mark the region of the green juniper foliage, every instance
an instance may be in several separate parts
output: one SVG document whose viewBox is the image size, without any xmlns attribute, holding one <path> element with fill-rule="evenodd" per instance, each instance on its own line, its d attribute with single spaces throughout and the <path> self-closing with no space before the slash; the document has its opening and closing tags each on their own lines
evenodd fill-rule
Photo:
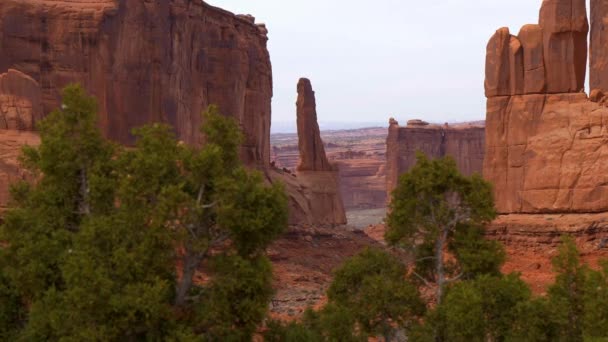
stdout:
<svg viewBox="0 0 608 342">
<path fill-rule="evenodd" d="M 264 250 L 285 228 L 287 220 L 286 196 L 281 185 L 266 186 L 258 173 L 245 170 L 239 161 L 240 131 L 234 120 L 220 115 L 214 106 L 204 114 L 205 145 L 199 149 L 178 142 L 170 126 L 152 124 L 133 131 L 138 141 L 134 149 L 124 149 L 105 140 L 96 126 L 96 102 L 78 86 L 69 86 L 64 91 L 62 109 L 52 113 L 39 124 L 41 143 L 38 148 L 25 148 L 23 161 L 37 181 L 33 184 L 21 183 L 12 188 L 13 199 L 0 230 L 0 339 L 31 341 L 150 341 L 248 340 L 265 316 L 271 294 L 271 267 Z M 195 285 L 195 272 L 204 264 L 210 281 Z"/>
<path fill-rule="evenodd" d="M 436 291 L 435 302 L 441 303 L 447 285 L 456 280 L 473 277 L 477 274 L 498 274 L 498 267 L 504 258 L 504 253 L 498 244 L 481 239 L 480 228 L 496 217 L 491 186 L 478 175 L 467 177 L 460 174 L 453 159 L 448 157 L 434 160 L 430 160 L 422 154 L 417 153 L 417 163 L 409 172 L 401 175 L 397 188 L 393 191 L 387 223 L 386 240 L 391 244 L 411 250 L 416 261 L 414 271 L 418 279 L 428 286 L 435 285 Z M 457 262 L 446 261 L 445 254 L 446 249 L 452 251 Z M 475 256 L 480 250 L 486 256 L 485 261 Z"/>
</svg>

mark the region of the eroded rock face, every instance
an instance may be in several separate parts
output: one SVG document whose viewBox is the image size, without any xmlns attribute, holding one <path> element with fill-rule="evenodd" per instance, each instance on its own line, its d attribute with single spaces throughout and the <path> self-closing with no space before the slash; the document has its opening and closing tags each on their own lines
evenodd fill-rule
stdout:
<svg viewBox="0 0 608 342">
<path fill-rule="evenodd" d="M 552 93 L 579 92 L 584 88 L 587 60 L 587 36 L 589 29 L 585 0 L 544 0 L 540 12 L 539 24 L 543 31 L 544 58 L 547 78 L 547 92 Z"/>
<path fill-rule="evenodd" d="M 538 25 L 527 25 L 522 28 L 518 36 L 511 35 L 508 28 L 500 28 L 491 38 L 487 46 L 485 92 L 487 97 L 550 93 L 554 94 L 579 92 L 584 89 L 587 60 L 587 35 L 589 31 L 585 0 L 543 0 Z"/>
<path fill-rule="evenodd" d="M 420 151 L 430 158 L 437 158 L 448 156 L 454 158 L 459 169 L 465 175 L 482 172 L 485 148 L 485 129 L 481 123 L 454 125 L 417 125 L 418 120 L 414 121 L 410 120 L 406 127 L 400 127 L 397 121 L 391 118 L 387 140 L 386 190 L 389 197 L 397 185 L 399 176 L 408 171 L 416 164 L 416 153 Z M 410 122 L 416 123 L 410 126 Z"/>
<path fill-rule="evenodd" d="M 19 160 L 23 146 L 27 145 L 34 146 L 38 145 L 40 140 L 37 133 L 33 132 L 35 124 L 42 116 L 42 105 L 40 87 L 36 81 L 22 73 L 12 69 L 5 73 L 0 75 L 0 211 L 5 208 L 9 200 L 9 190 L 12 183 L 30 178 L 28 174 L 22 167 Z"/>
<path fill-rule="evenodd" d="M 39 145 L 40 141 L 38 134 L 30 131 L 8 130 L 0 129 L 0 213 L 5 209 L 10 200 L 9 195 L 10 185 L 18 181 L 27 180 L 31 180 L 31 175 L 25 171 L 19 161 L 21 154 L 22 148 L 27 145 L 31 146 L 35 146 Z"/>
<path fill-rule="evenodd" d="M 590 89 L 598 89 L 608 92 L 608 48 L 606 48 L 608 45 L 608 0 L 591 0 L 590 4 L 591 6 L 590 12 L 591 18 L 590 51 Z"/>
<path fill-rule="evenodd" d="M 496 204 L 499 211 L 505 213 L 555 213 L 608 211 L 608 134 L 608 108 L 588 100 L 584 93 L 571 94 L 566 93 L 550 95 L 532 95 L 492 98 L 488 99 L 487 118 L 487 148 L 484 176 L 495 185 Z"/>
<path fill-rule="evenodd" d="M 274 175 L 269 164 L 269 149 L 272 84 L 271 64 L 266 46 L 268 31 L 264 25 L 256 25 L 253 16 L 235 15 L 197 0 L 142 1 L 138 0 L 77 0 L 67 1 L 45 0 L 6 0 L 0 2 L 0 72 L 9 71 L 0 77 L 0 129 L 12 129 L 0 132 L 0 150 L 2 157 L 0 168 L 0 208 L 7 204 L 9 183 L 26 177 L 18 166 L 17 157 L 23 144 L 39 144 L 38 136 L 32 131 L 37 120 L 60 105 L 60 90 L 70 83 L 80 83 L 99 100 L 100 127 L 107 137 L 124 144 L 133 143 L 130 129 L 152 122 L 164 122 L 173 126 L 179 139 L 190 144 L 204 143 L 200 134 L 201 112 L 211 104 L 218 105 L 221 112 L 238 120 L 245 134 L 245 141 L 242 147 L 242 159 L 247 166 L 263 169 L 270 182 L 281 178 Z M 332 191 L 326 176 L 320 190 L 290 176 L 285 181 L 290 198 L 290 223 L 295 224 L 310 223 L 316 209 L 324 212 L 320 219 L 336 224 L 344 219 L 327 219 L 333 212 L 326 195 Z M 337 208 L 337 216 L 345 213 Z"/>
<path fill-rule="evenodd" d="M 297 108 L 297 123 L 299 142 L 300 159 L 297 171 L 333 171 L 334 169 L 327 159 L 323 143 L 320 136 L 320 132 L 317 119 L 315 94 L 312 88 L 310 80 L 303 78 L 298 81 L 297 90 L 298 96 L 296 104 Z"/>
<path fill-rule="evenodd" d="M 200 113 L 210 104 L 218 105 L 222 113 L 237 118 L 245 133 L 246 139 L 242 151 L 243 159 L 248 165 L 265 166 L 269 161 L 269 135 L 272 88 L 271 66 L 266 44 L 266 27 L 255 25 L 252 17 L 234 15 L 198 0 L 143 1 L 139 0 L 79 0 L 69 1 L 47 0 L 2 0 L 0 4 L 0 72 L 5 72 L 10 68 L 21 71 L 40 84 L 44 114 L 59 106 L 60 89 L 72 82 L 80 83 L 99 100 L 100 124 L 107 136 L 119 142 L 128 144 L 134 142 L 129 130 L 150 122 L 165 122 L 174 126 L 179 139 L 192 144 L 202 143 L 199 128 L 201 122 Z"/>
<path fill-rule="evenodd" d="M 302 78 L 298 81 L 297 117 L 297 121 L 299 142 L 300 160 L 297 170 L 298 180 L 302 186 L 310 208 L 312 224 L 321 224 L 338 225 L 346 223 L 346 216 L 340 190 L 339 174 L 336 167 L 330 164 L 327 158 L 321 137 L 317 119 L 315 95 L 310 80 Z"/>
<path fill-rule="evenodd" d="M 34 130 L 35 124 L 42 116 L 42 101 L 40 88 L 38 83 L 28 76 L 16 70 L 11 69 L 6 73 L 0 75 L 0 129 L 7 130 L 15 130 L 30 131 Z"/>
<path fill-rule="evenodd" d="M 604 92 L 598 89 L 592 90 L 590 98 L 579 90 L 583 87 L 586 58 L 586 35 L 588 28 L 584 1 L 560 1 L 544 0 L 539 24 L 542 29 L 547 88 L 539 93 L 525 91 L 524 95 L 500 96 L 488 96 L 486 124 L 486 153 L 483 176 L 494 184 L 497 210 L 505 214 L 523 213 L 536 214 L 559 213 L 591 213 L 608 211 L 608 126 Z M 529 71 L 539 66 L 538 27 L 526 26 L 521 31 L 524 53 L 524 70 Z M 526 89 L 540 90 L 541 78 L 534 76 L 534 85 L 526 77 Z M 602 36 L 602 32 L 596 32 L 598 26 L 593 26 L 591 34 L 597 38 Z M 605 52 L 608 47 L 596 46 Z M 602 51 L 591 52 L 599 57 Z M 488 60 L 494 55 L 489 50 Z M 601 4 L 595 1 L 596 8 Z"/>
</svg>

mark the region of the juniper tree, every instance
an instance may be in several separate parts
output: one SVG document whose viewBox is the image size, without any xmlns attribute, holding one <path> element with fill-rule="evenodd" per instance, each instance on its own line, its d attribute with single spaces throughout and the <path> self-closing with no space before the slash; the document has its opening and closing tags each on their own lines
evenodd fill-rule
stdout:
<svg viewBox="0 0 608 342">
<path fill-rule="evenodd" d="M 221 116 L 214 107 L 206 113 L 204 130 L 207 142 L 202 148 L 188 146 L 178 141 L 169 125 L 152 124 L 134 131 L 137 141 L 134 149 L 122 149 L 103 138 L 96 124 L 95 100 L 77 86 L 69 86 L 64 92 L 62 109 L 52 113 L 40 123 L 41 143 L 39 147 L 25 149 L 23 161 L 37 181 L 33 184 L 21 183 L 14 187 L 11 206 L 0 229 L 0 268 L 0 299 L 4 307 L 0 310 L 0 335 L 25 340 L 186 340 L 248 339 L 264 317 L 271 292 L 271 267 L 264 254 L 265 248 L 287 226 L 286 197 L 280 185 L 267 186 L 258 173 L 246 170 L 239 161 L 240 129 L 232 119 Z M 204 264 L 214 264 L 205 270 L 210 282 L 194 284 L 194 273 Z M 224 325 L 224 329 L 209 328 L 219 317 Z"/>
<path fill-rule="evenodd" d="M 478 175 L 467 177 L 460 174 L 453 159 L 448 157 L 429 161 L 423 154 L 417 153 L 417 163 L 411 170 L 400 177 L 397 187 L 393 192 L 387 222 L 386 240 L 392 245 L 396 245 L 411 251 L 415 259 L 414 275 L 426 286 L 436 286 L 435 299 L 438 305 L 442 301 L 446 285 L 456 280 L 475 276 L 475 273 L 496 273 L 504 254 L 498 244 L 483 240 L 481 232 L 481 228 L 496 216 L 491 186 Z M 478 250 L 484 251 L 483 255 L 491 261 L 482 263 L 474 254 Z M 448 261 L 445 254 L 451 250 L 456 260 Z"/>
</svg>

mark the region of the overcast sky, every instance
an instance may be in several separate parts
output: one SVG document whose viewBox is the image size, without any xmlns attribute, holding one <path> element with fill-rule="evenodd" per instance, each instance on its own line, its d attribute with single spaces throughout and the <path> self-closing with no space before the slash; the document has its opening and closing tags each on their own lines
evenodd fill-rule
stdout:
<svg viewBox="0 0 608 342">
<path fill-rule="evenodd" d="M 373 122 L 385 124 L 392 115 L 401 122 L 415 117 L 434 122 L 454 122 L 485 119 L 485 98 L 483 92 L 485 49 L 488 40 L 498 27 L 508 26 L 515 35 L 525 23 L 537 23 L 541 0 L 322 0 L 295 1 L 291 0 L 209 0 L 206 2 L 236 13 L 253 14 L 258 22 L 266 23 L 269 30 L 269 47 L 274 74 L 273 131 L 282 130 L 286 122 L 295 122 L 296 83 L 300 77 L 310 77 L 317 96 L 317 109 L 320 122 L 369 123 Z"/>
</svg>

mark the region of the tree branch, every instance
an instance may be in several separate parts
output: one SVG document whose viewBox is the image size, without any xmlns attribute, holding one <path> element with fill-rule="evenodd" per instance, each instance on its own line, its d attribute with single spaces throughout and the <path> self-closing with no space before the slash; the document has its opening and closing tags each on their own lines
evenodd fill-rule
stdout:
<svg viewBox="0 0 608 342">
<path fill-rule="evenodd" d="M 450 279 L 446 279 L 445 282 L 446 283 L 451 283 L 456 281 L 462 278 L 464 274 L 463 272 L 461 273 L 455 277 Z"/>
<path fill-rule="evenodd" d="M 431 287 L 433 285 L 430 282 L 425 279 L 420 275 L 418 273 L 414 271 L 413 273 L 412 271 L 412 274 L 422 281 L 424 282 L 427 287 Z"/>
</svg>

